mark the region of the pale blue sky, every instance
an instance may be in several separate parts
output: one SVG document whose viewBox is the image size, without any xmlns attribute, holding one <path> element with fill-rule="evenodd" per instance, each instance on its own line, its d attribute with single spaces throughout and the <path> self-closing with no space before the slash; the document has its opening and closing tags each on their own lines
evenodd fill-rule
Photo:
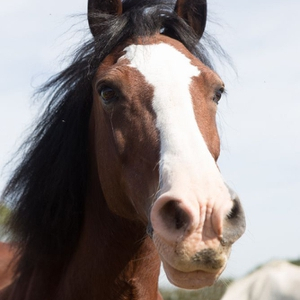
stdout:
<svg viewBox="0 0 300 300">
<path fill-rule="evenodd" d="M 225 276 L 242 276 L 257 265 L 275 258 L 284 258 L 295 259 L 300 257 L 300 199 L 299 195 L 300 183 L 300 28 L 300 0 L 262 1 L 213 0 L 208 2 L 210 19 L 219 24 L 210 23 L 207 30 L 219 40 L 232 59 L 238 73 L 234 73 L 228 66 L 219 66 L 218 70 L 227 87 L 228 95 L 221 103 L 219 109 L 219 120 L 222 143 L 222 153 L 220 161 L 220 168 L 227 182 L 240 194 L 246 213 L 248 226 L 244 236 L 233 248 L 231 259 L 225 272 Z M 54 0 L 48 3 L 36 0 L 17 0 L 3 3 L 0 12 L 0 34 L 1 38 L 0 59 L 0 168 L 9 159 L 24 135 L 24 130 L 32 121 L 37 109 L 32 104 L 30 97 L 38 85 L 62 67 L 62 59 L 85 32 L 76 30 L 86 27 L 85 18 L 69 18 L 72 14 L 85 13 L 86 0 L 66 1 Z M 3 188 L 5 174 L 1 175 L 0 188 Z M 74 29 L 68 30 L 74 23 L 79 23 Z"/>
</svg>

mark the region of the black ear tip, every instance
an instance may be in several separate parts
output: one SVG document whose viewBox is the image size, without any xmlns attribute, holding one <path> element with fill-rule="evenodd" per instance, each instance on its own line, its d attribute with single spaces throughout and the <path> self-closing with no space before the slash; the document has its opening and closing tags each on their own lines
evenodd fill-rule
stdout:
<svg viewBox="0 0 300 300">
<path fill-rule="evenodd" d="M 120 0 L 88 0 L 88 12 L 89 12 L 93 10 L 101 11 L 101 12 L 109 14 L 121 14 L 122 12 L 122 1 Z"/>
<path fill-rule="evenodd" d="M 97 12 L 100 13 L 112 15 L 121 15 L 122 13 L 122 4 L 121 0 L 88 0 L 88 20 L 90 28 L 91 31 L 93 35 L 97 35 L 97 27 L 95 15 Z"/>
<path fill-rule="evenodd" d="M 207 1 L 205 0 L 177 0 L 175 7 L 175 11 L 178 15 L 180 17 L 191 27 L 192 27 L 199 39 L 201 38 L 204 32 L 206 26 L 207 16 Z"/>
</svg>

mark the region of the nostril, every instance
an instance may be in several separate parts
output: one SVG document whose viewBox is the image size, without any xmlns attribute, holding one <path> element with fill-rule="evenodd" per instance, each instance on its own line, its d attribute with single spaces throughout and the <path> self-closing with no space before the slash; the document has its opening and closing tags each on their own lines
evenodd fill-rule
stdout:
<svg viewBox="0 0 300 300">
<path fill-rule="evenodd" d="M 181 208 L 179 202 L 174 200 L 172 200 L 163 205 L 160 211 L 160 216 L 164 223 L 168 228 L 173 229 L 179 230 L 183 228 L 186 228 L 190 222 L 190 218 L 188 214 Z"/>
<path fill-rule="evenodd" d="M 238 197 L 237 196 L 231 201 L 233 201 L 233 205 L 231 210 L 227 215 L 224 222 L 223 229 L 223 234 L 222 241 L 221 241 L 224 246 L 228 246 L 232 244 L 244 233 L 246 226 L 245 217 L 244 212 L 242 206 Z"/>
<path fill-rule="evenodd" d="M 227 215 L 227 219 L 230 220 L 235 219 L 239 216 L 241 208 L 241 207 L 239 202 L 235 200 L 233 200 L 233 206 L 229 213 Z"/>
</svg>

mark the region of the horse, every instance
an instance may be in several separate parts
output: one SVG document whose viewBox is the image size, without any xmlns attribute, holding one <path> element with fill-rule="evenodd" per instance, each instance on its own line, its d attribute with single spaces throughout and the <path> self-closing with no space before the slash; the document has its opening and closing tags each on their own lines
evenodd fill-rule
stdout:
<svg viewBox="0 0 300 300">
<path fill-rule="evenodd" d="M 222 300 L 279 300 L 300 300 L 300 292 L 299 288 L 300 282 L 300 267 L 292 264 L 286 261 L 271 261 L 255 271 L 231 284 L 222 298 Z"/>
<path fill-rule="evenodd" d="M 175 3 L 162 0 L 88 0 L 88 20 L 91 36 L 75 54 L 73 60 L 67 68 L 49 80 L 39 91 L 47 100 L 45 111 L 22 149 L 23 158 L 8 182 L 2 197 L 13 206 L 9 226 L 18 257 L 12 283 L 0 292 L 0 300 L 29 300 L 140 299 L 147 300 L 162 299 L 157 288 L 161 262 L 170 282 L 179 287 L 195 290 L 213 284 L 225 268 L 232 245 L 245 231 L 245 217 L 239 198 L 225 183 L 216 164 L 221 149 L 215 118 L 218 104 L 224 91 L 224 84 L 213 68 L 205 47 L 199 42 L 203 37 L 207 16 L 207 3 L 203 0 L 179 0 Z"/>
<path fill-rule="evenodd" d="M 13 277 L 14 269 L 14 258 L 16 253 L 12 247 L 6 243 L 0 242 L 0 290 L 3 289 L 11 283 Z"/>
</svg>

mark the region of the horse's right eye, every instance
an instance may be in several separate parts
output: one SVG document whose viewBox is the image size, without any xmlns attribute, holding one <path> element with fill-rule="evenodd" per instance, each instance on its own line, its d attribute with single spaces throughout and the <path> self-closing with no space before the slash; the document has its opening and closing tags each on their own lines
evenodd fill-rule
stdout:
<svg viewBox="0 0 300 300">
<path fill-rule="evenodd" d="M 101 98 L 104 104 L 108 105 L 114 102 L 118 99 L 118 94 L 115 89 L 112 88 L 108 86 L 101 86 L 98 91 Z"/>
</svg>

